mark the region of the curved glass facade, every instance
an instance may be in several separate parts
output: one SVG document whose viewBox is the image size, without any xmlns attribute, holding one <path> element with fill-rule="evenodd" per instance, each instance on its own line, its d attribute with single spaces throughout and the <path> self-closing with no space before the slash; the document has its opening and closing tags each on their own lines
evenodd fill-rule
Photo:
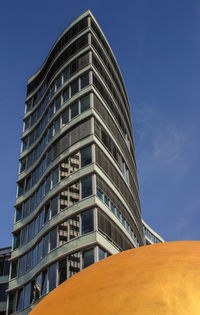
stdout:
<svg viewBox="0 0 200 315">
<path fill-rule="evenodd" d="M 17 188 L 15 219 L 13 233 L 13 248 L 11 258 L 11 268 L 8 292 L 8 314 L 18 313 L 27 314 L 36 303 L 58 285 L 85 267 L 108 256 L 127 249 L 144 245 L 139 194 L 130 109 L 124 83 L 114 55 L 103 33 L 91 12 L 87 11 L 73 22 L 59 37 L 41 68 L 28 80 L 22 140 Z"/>
</svg>

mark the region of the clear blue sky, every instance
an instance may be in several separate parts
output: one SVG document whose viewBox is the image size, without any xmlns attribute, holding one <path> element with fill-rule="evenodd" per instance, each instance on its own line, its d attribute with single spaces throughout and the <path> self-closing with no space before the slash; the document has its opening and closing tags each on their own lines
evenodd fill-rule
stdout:
<svg viewBox="0 0 200 315">
<path fill-rule="evenodd" d="M 200 240 L 200 194 L 199 189 L 200 167 L 200 147 L 199 143 L 200 125 L 200 0 L 151 0 L 97 1 L 31 0 L 9 1 L 0 1 L 0 72 L 1 84 L 0 103 L 1 107 L 0 124 L 1 171 L 0 192 L 0 247 L 7 246 L 12 242 L 10 233 L 12 229 L 18 167 L 18 160 L 20 149 L 20 137 L 22 133 L 22 121 L 27 80 L 41 65 L 58 35 L 67 27 L 69 23 L 87 9 L 92 11 L 108 39 L 117 59 L 124 78 L 128 93 L 132 110 L 137 162 L 143 218 L 167 240 Z"/>
</svg>

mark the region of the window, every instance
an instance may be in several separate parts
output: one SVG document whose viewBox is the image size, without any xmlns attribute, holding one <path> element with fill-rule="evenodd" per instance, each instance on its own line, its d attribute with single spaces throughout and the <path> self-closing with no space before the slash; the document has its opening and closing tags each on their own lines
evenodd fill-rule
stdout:
<svg viewBox="0 0 200 315">
<path fill-rule="evenodd" d="M 61 75 L 56 81 L 56 86 L 57 90 L 60 88 L 61 84 Z"/>
<path fill-rule="evenodd" d="M 39 229 L 40 231 L 44 223 L 44 216 L 45 212 L 46 211 L 42 210 L 39 215 Z"/>
<path fill-rule="evenodd" d="M 81 167 L 83 167 L 91 163 L 92 161 L 92 153 L 91 146 L 87 146 L 89 147 L 86 147 L 80 151 L 81 157 Z"/>
<path fill-rule="evenodd" d="M 27 137 L 23 139 L 22 142 L 22 151 L 24 151 L 28 146 L 28 137 Z"/>
<path fill-rule="evenodd" d="M 82 98 L 81 99 L 80 101 L 81 113 L 89 109 L 90 107 L 90 95 L 88 95 Z"/>
<path fill-rule="evenodd" d="M 47 255 L 48 253 L 48 246 L 49 234 L 46 234 L 43 238 L 43 250 L 42 255 L 43 257 Z"/>
<path fill-rule="evenodd" d="M 83 252 L 83 268 L 85 268 L 94 263 L 94 249 L 90 249 Z"/>
<path fill-rule="evenodd" d="M 9 293 L 8 309 L 8 314 L 11 314 L 15 312 L 15 303 L 16 295 L 16 291 Z"/>
<path fill-rule="evenodd" d="M 51 200 L 51 217 L 55 216 L 58 212 L 58 196 L 56 196 L 52 199 Z"/>
<path fill-rule="evenodd" d="M 25 244 L 27 242 L 28 226 L 24 226 L 26 227 L 22 228 L 21 233 L 21 246 Z"/>
<path fill-rule="evenodd" d="M 102 201 L 103 199 L 103 193 L 98 187 L 97 189 L 97 193 L 98 199 L 99 197 Z"/>
<path fill-rule="evenodd" d="M 71 217 L 69 220 L 69 236 L 70 240 L 74 238 L 79 236 L 80 234 L 80 217 L 78 215 Z"/>
<path fill-rule="evenodd" d="M 80 163 L 79 152 L 70 157 L 70 174 L 76 172 L 79 168 Z"/>
<path fill-rule="evenodd" d="M 54 135 L 56 135 L 60 129 L 60 116 L 56 121 L 55 119 L 54 126 Z"/>
<path fill-rule="evenodd" d="M 59 95 L 55 100 L 55 109 L 56 111 L 60 108 L 61 104 L 61 96 Z"/>
<path fill-rule="evenodd" d="M 18 260 L 14 260 L 16 261 L 12 261 L 11 266 L 11 279 L 15 278 L 17 275 L 18 264 Z"/>
<path fill-rule="evenodd" d="M 104 201 L 107 206 L 109 207 L 109 200 L 105 194 L 104 199 Z"/>
<path fill-rule="evenodd" d="M 53 187 L 57 182 L 58 184 L 59 178 L 59 167 L 57 167 L 57 168 L 53 170 L 52 175 L 52 179 Z"/>
<path fill-rule="evenodd" d="M 65 244 L 66 242 L 67 244 L 68 238 L 68 221 L 66 221 L 62 222 L 59 226 L 59 246 L 61 246 Z"/>
<path fill-rule="evenodd" d="M 24 180 L 18 183 L 18 197 L 20 197 L 24 192 Z"/>
<path fill-rule="evenodd" d="M 75 103 L 72 105 L 71 106 L 71 119 L 72 119 L 76 116 L 78 115 L 78 103 L 79 102 Z"/>
<path fill-rule="evenodd" d="M 34 234 L 34 221 L 32 221 L 28 226 L 28 241 L 29 241 L 33 238 Z"/>
<path fill-rule="evenodd" d="M 26 259 L 26 255 L 22 256 L 19 260 L 19 276 L 23 275 L 25 272 Z"/>
<path fill-rule="evenodd" d="M 93 210 L 91 209 L 86 211 L 85 211 L 81 213 L 82 232 L 82 236 L 83 235 L 92 231 L 93 231 L 94 227 L 93 220 Z"/>
<path fill-rule="evenodd" d="M 106 258 L 107 254 L 106 256 L 106 251 L 99 247 L 98 248 L 99 252 L 98 250 L 99 254 L 99 261 L 105 258 Z"/>
<path fill-rule="evenodd" d="M 42 284 L 41 295 L 43 295 L 47 293 L 47 270 L 43 272 L 42 275 Z"/>
<path fill-rule="evenodd" d="M 81 84 L 81 89 L 88 85 L 89 83 L 89 73 L 88 73 L 84 75 L 80 78 Z"/>
<path fill-rule="evenodd" d="M 50 191 L 51 187 L 51 173 L 46 179 L 45 193 L 46 194 Z"/>
<path fill-rule="evenodd" d="M 8 288 L 8 284 L 7 283 L 3 284 L 0 283 L 0 302 L 5 302 L 6 300 L 6 292 L 5 292 Z"/>
<path fill-rule="evenodd" d="M 49 108 L 49 120 L 54 114 L 54 104 L 51 104 Z"/>
<path fill-rule="evenodd" d="M 52 159 L 52 149 L 50 149 L 47 154 L 47 166 L 51 163 Z"/>
<path fill-rule="evenodd" d="M 19 247 L 20 243 L 20 232 L 18 232 L 14 234 L 13 243 L 13 249 L 15 249 Z"/>
<path fill-rule="evenodd" d="M 21 160 L 20 163 L 20 173 L 24 171 L 26 167 L 26 158 L 25 158 Z"/>
<path fill-rule="evenodd" d="M 57 247 L 57 227 L 55 228 L 54 229 L 50 231 L 50 251 Z"/>
<path fill-rule="evenodd" d="M 114 215 L 115 213 L 115 207 L 111 202 L 111 210 L 113 213 Z"/>
<path fill-rule="evenodd" d="M 71 96 L 72 96 L 76 93 L 78 92 L 78 79 L 72 83 L 71 84 Z"/>
<path fill-rule="evenodd" d="M 19 289 L 18 292 L 17 305 L 17 309 L 16 307 L 17 312 L 22 310 L 23 306 L 23 289 Z"/>
<path fill-rule="evenodd" d="M 43 244 L 42 239 L 38 244 L 38 263 L 42 258 L 42 248 Z"/>
<path fill-rule="evenodd" d="M 63 283 L 67 278 L 67 260 L 66 258 L 64 259 L 63 260 L 59 262 L 59 284 Z"/>
<path fill-rule="evenodd" d="M 22 215 L 22 206 L 21 205 L 17 207 L 16 210 L 16 217 L 15 221 L 18 222 L 20 219 L 21 221 Z"/>
<path fill-rule="evenodd" d="M 63 102 L 66 102 L 69 98 L 69 87 L 68 87 L 64 90 L 63 95 Z"/>
<path fill-rule="evenodd" d="M 48 136 L 48 142 L 50 142 L 53 136 L 53 125 L 51 125 L 49 129 Z"/>
<path fill-rule="evenodd" d="M 121 215 L 118 209 L 117 210 L 117 216 L 119 220 L 121 219 Z"/>
<path fill-rule="evenodd" d="M 31 269 L 32 265 L 32 250 L 30 250 L 27 254 L 26 269 L 27 272 Z"/>
<path fill-rule="evenodd" d="M 23 218 L 27 217 L 29 214 L 29 199 L 24 202 L 23 214 Z"/>
<path fill-rule="evenodd" d="M 48 269 L 49 287 L 49 292 L 53 290 L 56 286 L 56 263 L 55 263 L 51 265 L 50 266 Z"/>
<path fill-rule="evenodd" d="M 24 291 L 24 309 L 28 307 L 30 304 L 30 293 L 31 285 L 29 282 L 26 286 L 25 284 Z"/>
<path fill-rule="evenodd" d="M 79 201 L 79 197 L 80 187 L 79 182 L 76 183 L 69 186 L 69 199 L 70 205 L 71 205 Z"/>
<path fill-rule="evenodd" d="M 37 254 L 38 249 L 38 245 L 36 245 L 33 249 L 33 263 L 32 261 L 33 268 L 37 263 L 38 259 Z"/>
<path fill-rule="evenodd" d="M 66 68 L 64 72 L 63 71 L 63 75 L 64 81 L 68 80 L 70 76 L 70 73 L 69 68 Z"/>
<path fill-rule="evenodd" d="M 50 204 L 47 204 L 45 207 L 44 223 L 44 224 L 48 222 L 50 217 Z"/>
<path fill-rule="evenodd" d="M 66 110 L 62 113 L 62 125 L 64 125 L 68 123 L 69 119 L 69 110 L 68 109 Z"/>
<path fill-rule="evenodd" d="M 87 197 L 91 195 L 92 195 L 92 176 L 87 176 L 89 177 L 86 177 L 81 180 L 82 186 L 82 199 Z"/>
</svg>

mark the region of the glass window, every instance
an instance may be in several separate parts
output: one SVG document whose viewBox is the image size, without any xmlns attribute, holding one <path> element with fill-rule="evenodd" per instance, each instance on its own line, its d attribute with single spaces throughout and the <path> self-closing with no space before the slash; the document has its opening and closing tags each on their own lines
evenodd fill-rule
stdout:
<svg viewBox="0 0 200 315">
<path fill-rule="evenodd" d="M 82 233 L 82 235 L 90 232 L 93 231 L 94 227 L 93 220 L 93 209 L 92 209 L 85 211 L 81 213 Z"/>
<path fill-rule="evenodd" d="M 83 268 L 85 268 L 94 263 L 94 249 L 90 249 L 83 252 Z"/>
<path fill-rule="evenodd" d="M 109 207 L 109 200 L 105 194 L 104 199 L 104 201 L 107 206 Z"/>
<path fill-rule="evenodd" d="M 81 84 L 81 89 L 88 85 L 89 83 L 89 73 L 87 73 L 80 78 Z"/>
<path fill-rule="evenodd" d="M 40 218 L 39 223 L 39 229 L 40 231 L 44 223 L 44 216 L 45 212 L 43 209 L 40 213 L 39 218 Z"/>
<path fill-rule="evenodd" d="M 60 108 L 61 104 L 61 95 L 59 95 L 55 100 L 55 109 L 56 111 Z"/>
<path fill-rule="evenodd" d="M 13 237 L 13 249 L 15 249 L 19 247 L 20 241 L 20 232 L 16 233 L 15 233 Z"/>
<path fill-rule="evenodd" d="M 24 291 L 24 309 L 28 307 L 30 304 L 30 293 L 31 285 L 29 282 L 26 286 L 25 284 Z"/>
<path fill-rule="evenodd" d="M 66 68 L 64 72 L 63 71 L 63 75 L 64 81 L 68 80 L 70 76 L 70 73 L 69 68 Z"/>
<path fill-rule="evenodd" d="M 59 246 L 61 246 L 65 244 L 66 242 L 67 244 L 68 238 L 68 221 L 65 221 L 60 224 L 59 225 Z"/>
<path fill-rule="evenodd" d="M 21 160 L 20 163 L 20 173 L 24 171 L 26 167 L 26 158 L 25 158 Z"/>
<path fill-rule="evenodd" d="M 23 306 L 23 289 L 19 289 L 18 292 L 17 305 L 16 310 L 17 312 L 22 310 Z"/>
<path fill-rule="evenodd" d="M 55 216 L 58 212 L 58 196 L 56 196 L 52 199 L 51 200 L 51 217 Z"/>
<path fill-rule="evenodd" d="M 43 246 L 42 239 L 38 244 L 38 263 L 42 258 L 42 244 Z"/>
<path fill-rule="evenodd" d="M 42 275 L 42 284 L 41 295 L 43 295 L 47 293 L 47 270 L 43 272 Z"/>
<path fill-rule="evenodd" d="M 26 269 L 27 272 L 31 269 L 32 265 L 32 250 L 30 250 L 27 254 Z"/>
<path fill-rule="evenodd" d="M 115 213 L 115 207 L 111 202 L 111 210 L 113 213 L 114 215 Z"/>
<path fill-rule="evenodd" d="M 56 121 L 55 119 L 54 126 L 54 135 L 56 135 L 60 129 L 60 116 Z"/>
<path fill-rule="evenodd" d="M 17 223 L 20 219 L 21 221 L 22 215 L 22 206 L 18 206 L 16 209 L 16 218 L 15 220 Z"/>
<path fill-rule="evenodd" d="M 66 258 L 64 259 L 63 260 L 59 262 L 59 284 L 63 283 L 67 278 L 67 260 Z"/>
<path fill-rule="evenodd" d="M 98 187 L 97 189 L 97 193 L 98 199 L 99 197 L 102 201 L 103 199 L 103 193 Z"/>
<path fill-rule="evenodd" d="M 68 123 L 69 119 L 69 110 L 68 109 L 66 110 L 62 113 L 62 125 L 64 125 Z"/>
<path fill-rule="evenodd" d="M 56 263 L 53 264 L 49 266 L 51 267 L 48 268 L 48 272 L 49 286 L 49 292 L 53 290 L 56 286 Z"/>
<path fill-rule="evenodd" d="M 121 215 L 118 209 L 117 210 L 117 216 L 119 220 L 121 219 Z"/>
<path fill-rule="evenodd" d="M 11 266 L 11 279 L 15 278 L 17 276 L 18 264 L 18 260 L 14 260 L 16 261 L 12 261 Z"/>
<path fill-rule="evenodd" d="M 27 101 L 26 106 L 26 113 L 31 110 L 32 103 L 32 99 L 31 99 Z"/>
<path fill-rule="evenodd" d="M 34 219 L 28 226 L 28 241 L 29 241 L 33 238 L 34 234 Z"/>
<path fill-rule="evenodd" d="M 71 83 L 71 96 L 72 96 L 76 93 L 78 92 L 78 78 L 77 80 Z"/>
<path fill-rule="evenodd" d="M 28 137 L 27 137 L 23 139 L 22 142 L 22 151 L 24 151 L 28 146 Z"/>
<path fill-rule="evenodd" d="M 47 194 L 49 192 L 51 188 L 51 173 L 46 179 L 45 193 Z"/>
<path fill-rule="evenodd" d="M 26 227 L 22 228 L 21 233 L 21 246 L 25 244 L 27 242 L 28 226 L 24 226 Z"/>
<path fill-rule="evenodd" d="M 89 177 L 86 177 L 81 180 L 82 186 L 82 199 L 91 195 L 92 195 L 92 176 L 87 176 Z"/>
<path fill-rule="evenodd" d="M 59 177 L 59 167 L 58 167 L 52 171 L 52 180 L 53 186 L 58 183 Z"/>
<path fill-rule="evenodd" d="M 35 220 L 35 234 L 36 236 L 39 231 L 39 216 L 37 216 Z"/>
<path fill-rule="evenodd" d="M 69 98 L 69 87 L 68 87 L 64 90 L 63 95 L 63 102 L 66 102 Z"/>
<path fill-rule="evenodd" d="M 98 248 L 99 252 L 98 250 L 99 254 L 99 261 L 105 258 L 106 258 L 106 251 L 99 247 Z"/>
<path fill-rule="evenodd" d="M 11 314 L 15 312 L 15 303 L 16 295 L 16 291 L 9 293 L 8 309 L 8 314 Z"/>
<path fill-rule="evenodd" d="M 44 223 L 44 224 L 48 222 L 50 217 L 50 204 L 47 204 L 45 207 Z"/>
<path fill-rule="evenodd" d="M 77 183 L 75 183 L 69 186 L 69 197 L 70 205 L 71 205 L 79 201 L 79 198 L 80 186 L 78 181 Z"/>
<path fill-rule="evenodd" d="M 57 227 L 55 228 L 54 229 L 50 231 L 50 251 L 57 247 Z"/>
<path fill-rule="evenodd" d="M 77 214 L 76 216 L 71 217 L 69 221 L 69 236 L 70 240 L 74 238 L 79 236 L 80 234 L 80 218 Z"/>
<path fill-rule="evenodd" d="M 90 107 L 90 95 L 86 95 L 88 96 L 81 98 L 80 102 L 81 108 L 81 113 L 89 109 Z"/>
<path fill-rule="evenodd" d="M 52 149 L 50 149 L 47 154 L 47 166 L 51 163 L 52 159 Z"/>
<path fill-rule="evenodd" d="M 71 119 L 72 119 L 76 116 L 78 115 L 78 103 L 79 102 L 75 103 L 72 105 L 71 106 Z"/>
<path fill-rule="evenodd" d="M 50 142 L 53 136 L 53 126 L 52 124 L 49 128 L 48 137 L 48 142 Z"/>
<path fill-rule="evenodd" d="M 42 255 L 43 257 L 47 255 L 48 251 L 48 246 L 49 234 L 46 234 L 43 238 L 43 251 Z"/>
<path fill-rule="evenodd" d="M 6 296 L 7 298 L 6 294 L 6 290 L 8 289 L 8 283 L 1 284 L 0 282 L 0 302 L 6 302 Z"/>
<path fill-rule="evenodd" d="M 54 104 L 51 104 L 49 108 L 49 120 L 54 114 Z"/>
<path fill-rule="evenodd" d="M 36 245 L 33 250 L 33 263 L 32 261 L 33 268 L 37 263 L 38 259 L 37 254 L 38 249 L 38 245 Z"/>
<path fill-rule="evenodd" d="M 60 88 L 61 84 L 61 76 L 57 78 L 59 79 L 56 80 L 56 85 L 57 89 Z"/>
<path fill-rule="evenodd" d="M 18 183 L 18 197 L 20 197 L 24 192 L 24 180 Z"/>
<path fill-rule="evenodd" d="M 80 163 L 79 152 L 70 157 L 70 174 L 76 172 L 79 168 Z"/>
<path fill-rule="evenodd" d="M 92 155 L 91 146 L 89 146 L 84 148 L 80 151 L 81 155 L 81 167 L 83 167 L 91 163 L 92 161 Z"/>
<path fill-rule="evenodd" d="M 26 259 L 26 255 L 22 256 L 19 260 L 19 276 L 23 275 L 25 273 Z"/>
</svg>

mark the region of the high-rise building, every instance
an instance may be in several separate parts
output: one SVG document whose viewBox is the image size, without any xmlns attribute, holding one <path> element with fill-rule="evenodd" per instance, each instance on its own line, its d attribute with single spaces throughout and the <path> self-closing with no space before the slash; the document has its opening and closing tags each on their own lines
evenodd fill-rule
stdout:
<svg viewBox="0 0 200 315">
<path fill-rule="evenodd" d="M 130 108 L 124 83 L 114 55 L 102 31 L 91 12 L 87 11 L 70 24 L 63 33 L 59 36 L 42 66 L 28 81 L 20 159 L 13 238 L 10 279 L 8 291 L 8 314 L 18 313 L 27 314 L 38 301 L 58 285 L 82 269 L 108 256 L 124 250 L 144 245 L 144 239 L 140 205 Z"/>
<path fill-rule="evenodd" d="M 163 243 L 164 241 L 164 239 L 156 232 L 142 219 L 143 226 L 144 238 L 145 245 L 149 245 L 159 243 Z"/>
<path fill-rule="evenodd" d="M 5 248 L 0 248 L 0 315 L 5 315 L 6 313 L 6 299 L 7 301 L 6 293 L 7 288 L 8 290 L 9 274 L 10 263 L 9 261 L 11 253 L 11 247 L 3 247 Z"/>
</svg>

